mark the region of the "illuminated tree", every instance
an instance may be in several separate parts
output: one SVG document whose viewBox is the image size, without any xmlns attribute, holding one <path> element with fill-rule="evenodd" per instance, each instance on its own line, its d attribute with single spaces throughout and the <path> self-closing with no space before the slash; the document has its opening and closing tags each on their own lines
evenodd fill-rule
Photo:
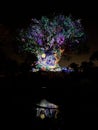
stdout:
<svg viewBox="0 0 98 130">
<path fill-rule="evenodd" d="M 66 17 L 63 15 L 59 15 L 49 19 L 48 17 L 44 16 L 42 16 L 40 20 L 36 19 L 37 18 L 32 19 L 31 23 L 28 28 L 24 29 L 21 29 L 19 33 L 18 40 L 20 43 L 20 48 L 25 52 L 29 52 L 36 55 L 37 59 L 38 59 L 35 65 L 37 71 L 38 70 L 53 71 L 57 71 L 62 69 L 61 68 L 58 63 L 59 63 L 59 59 L 60 60 L 63 53 L 65 50 L 65 52 L 69 50 L 73 51 L 74 50 L 78 47 L 79 47 L 80 43 L 82 43 L 82 40 L 84 40 L 85 36 L 83 27 L 82 27 L 80 19 L 76 20 L 74 19 L 70 16 Z"/>
</svg>

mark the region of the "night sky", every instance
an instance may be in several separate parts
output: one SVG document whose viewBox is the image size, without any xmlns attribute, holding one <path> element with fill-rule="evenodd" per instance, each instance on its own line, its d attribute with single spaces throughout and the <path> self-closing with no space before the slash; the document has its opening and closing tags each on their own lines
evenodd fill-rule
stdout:
<svg viewBox="0 0 98 130">
<path fill-rule="evenodd" d="M 74 2 L 70 0 L 66 1 L 61 0 L 55 1 L 57 0 L 46 0 L 48 1 L 40 0 L 35 0 L 37 1 L 28 2 L 30 1 L 24 2 L 16 2 L 6 3 L 0 4 L 1 7 L 0 8 L 1 12 L 0 10 L 1 16 L 0 21 L 4 21 L 14 25 L 15 24 L 17 24 L 21 22 L 25 22 L 32 17 L 39 17 L 43 15 L 51 15 L 55 13 L 62 13 L 66 15 L 72 14 L 74 16 L 79 18 L 79 17 L 83 19 L 88 21 L 92 21 L 96 22 L 97 20 L 97 3 L 93 1 L 93 2 L 86 3 L 84 0 L 77 1 L 75 0 Z"/>
</svg>

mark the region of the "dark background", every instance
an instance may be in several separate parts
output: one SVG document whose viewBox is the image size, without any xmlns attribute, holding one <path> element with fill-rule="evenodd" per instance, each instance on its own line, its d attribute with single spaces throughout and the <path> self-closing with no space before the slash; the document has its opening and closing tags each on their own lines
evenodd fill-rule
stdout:
<svg viewBox="0 0 98 130">
<path fill-rule="evenodd" d="M 53 85 L 51 81 L 50 86 L 54 86 L 49 89 L 50 90 L 37 89 L 41 87 L 39 86 L 38 88 L 38 81 L 33 82 L 35 83 L 30 82 L 26 83 L 22 82 L 21 83 L 17 83 L 17 87 L 15 82 L 11 82 L 11 78 L 9 82 L 9 80 L 2 80 L 1 83 L 1 113 L 2 126 L 8 128 L 19 128 L 23 129 L 26 128 L 31 129 L 33 124 L 35 123 L 35 127 L 37 123 L 38 122 L 32 122 L 32 103 L 35 103 L 42 98 L 44 98 L 49 97 L 47 98 L 55 103 L 59 103 L 61 106 L 63 112 L 65 128 L 70 126 L 74 128 L 79 127 L 77 128 L 85 127 L 85 124 L 87 128 L 92 126 L 94 130 L 94 127 L 96 123 L 96 117 L 98 110 L 97 95 L 96 91 L 97 92 L 95 84 L 90 87 L 86 86 L 86 83 L 81 89 L 81 87 L 73 85 L 74 86 L 69 86 L 73 84 L 71 84 L 64 82 L 60 84 L 60 81 L 58 85 L 58 89 L 56 88 L 57 84 L 56 81 Z M 55 13 L 57 14 L 62 13 L 65 15 L 73 14 L 71 15 L 75 17 L 82 19 L 84 26 L 87 30 L 93 30 L 93 26 L 97 31 L 98 27 L 98 23 L 97 25 L 98 20 L 97 17 L 98 17 L 97 12 L 97 2 L 93 1 L 73 1 L 69 0 L 67 1 L 63 0 L 55 1 L 53 0 L 41 1 L 35 0 L 37 1 L 28 2 L 30 1 L 17 2 L 13 1 L 9 3 L 9 2 L 4 1 L 4 2 L 0 4 L 0 23 L 5 25 L 12 29 L 12 30 L 17 28 L 18 27 L 29 23 L 31 18 L 33 17 L 40 18 L 42 15 L 51 16 Z M 98 33 L 95 33 L 96 37 L 97 37 Z M 26 80 L 25 78 L 24 81 Z M 64 83 L 64 88 L 63 86 Z"/>
<path fill-rule="evenodd" d="M 9 23 L 10 25 L 14 25 L 19 23 L 21 22 L 23 23 L 30 19 L 30 18 L 35 17 L 41 17 L 43 15 L 53 15 L 55 13 L 62 13 L 66 15 L 72 14 L 75 17 L 83 19 L 86 22 L 94 22 L 96 23 L 98 19 L 97 18 L 97 3 L 95 1 L 91 1 L 87 2 L 83 0 L 78 1 L 74 0 L 76 1 L 67 0 L 69 1 L 63 0 L 57 0 L 59 1 L 53 0 L 46 0 L 48 1 L 41 0 L 37 0 L 35 1 L 23 1 L 15 2 L 17 1 L 7 2 L 5 1 L 0 4 L 0 21 L 3 22 Z"/>
</svg>

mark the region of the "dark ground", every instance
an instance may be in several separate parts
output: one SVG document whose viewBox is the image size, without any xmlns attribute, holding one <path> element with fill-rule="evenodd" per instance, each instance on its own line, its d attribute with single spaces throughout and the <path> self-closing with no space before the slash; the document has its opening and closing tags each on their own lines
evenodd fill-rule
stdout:
<svg viewBox="0 0 98 130">
<path fill-rule="evenodd" d="M 84 77 L 84 74 L 74 74 L 74 73 L 70 76 L 62 73 L 62 74 L 58 73 L 60 74 L 53 73 L 55 74 L 39 72 L 38 74 L 28 73 L 21 74 L 17 77 L 11 77 L 1 78 L 1 81 L 2 85 L 0 90 L 1 94 L 1 117 L 4 124 L 3 127 L 21 129 L 25 129 L 23 128 L 30 129 L 64 129 L 68 127 L 71 128 L 77 128 L 75 129 L 92 127 L 93 128 L 97 125 L 96 120 L 98 110 L 97 93 L 97 79 L 93 78 L 92 80 L 92 76 L 86 77 Z M 60 111 L 61 113 L 59 118 L 57 121 L 53 120 L 46 120 L 42 121 L 35 118 L 35 112 L 33 108 L 33 106 L 43 98 L 47 99 L 49 101 L 58 105 L 59 105 Z M 46 87 L 47 88 L 42 88 L 42 87 Z"/>
</svg>

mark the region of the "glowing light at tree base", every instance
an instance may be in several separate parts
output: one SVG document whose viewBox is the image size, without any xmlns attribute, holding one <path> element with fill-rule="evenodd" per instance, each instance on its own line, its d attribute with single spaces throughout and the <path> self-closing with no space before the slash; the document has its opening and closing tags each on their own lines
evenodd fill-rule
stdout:
<svg viewBox="0 0 98 130">
<path fill-rule="evenodd" d="M 43 53 L 42 55 L 38 55 L 38 61 L 36 63 L 36 69 L 46 71 L 61 71 L 61 68 L 57 62 L 57 59 L 55 55 L 53 54 L 46 53 L 48 54 Z"/>
<path fill-rule="evenodd" d="M 42 70 L 43 71 L 47 71 L 60 72 L 60 71 L 67 72 L 71 72 L 74 70 L 70 69 L 66 68 L 68 67 L 61 67 L 58 62 L 59 62 L 59 61 L 61 57 L 57 58 L 57 54 L 53 54 L 47 53 L 48 54 L 43 53 L 42 55 L 38 55 L 38 60 L 35 65 L 35 67 L 32 67 L 32 72 L 36 72 Z"/>
<path fill-rule="evenodd" d="M 64 51 L 64 49 L 59 49 L 59 54 L 56 50 L 55 52 L 52 51 L 44 53 L 44 51 L 42 54 L 38 54 L 37 57 L 38 60 L 37 61 L 34 68 L 33 66 L 32 68 L 32 72 L 41 71 L 39 70 L 43 71 L 47 71 L 60 72 L 60 71 L 71 72 L 74 70 L 70 69 L 66 68 L 68 67 L 61 67 L 59 64 L 59 62 L 61 58 L 61 56 Z"/>
</svg>

